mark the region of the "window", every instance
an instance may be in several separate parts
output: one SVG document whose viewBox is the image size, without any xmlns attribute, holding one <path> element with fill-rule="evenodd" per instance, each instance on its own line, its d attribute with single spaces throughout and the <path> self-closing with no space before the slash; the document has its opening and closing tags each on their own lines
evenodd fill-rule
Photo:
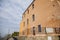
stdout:
<svg viewBox="0 0 60 40">
<path fill-rule="evenodd" d="M 55 32 L 58 34 L 60 34 L 60 28 L 55 28 Z"/>
<path fill-rule="evenodd" d="M 29 13 L 29 8 L 28 10 L 28 15 Z"/>
<path fill-rule="evenodd" d="M 41 25 L 38 25 L 38 31 L 41 32 Z"/>
<path fill-rule="evenodd" d="M 35 27 L 33 27 L 33 35 L 35 35 Z"/>
<path fill-rule="evenodd" d="M 29 24 L 29 19 L 27 19 L 27 24 Z"/>
<path fill-rule="evenodd" d="M 53 33 L 54 31 L 54 29 L 52 28 L 46 28 L 46 32 L 49 33 Z"/>
<path fill-rule="evenodd" d="M 32 15 L 33 21 L 35 21 L 35 15 L 34 14 Z"/>
<path fill-rule="evenodd" d="M 27 29 L 27 36 L 29 33 L 29 29 Z"/>
<path fill-rule="evenodd" d="M 25 26 L 25 22 L 23 22 L 23 26 Z"/>
<path fill-rule="evenodd" d="M 32 9 L 34 9 L 34 4 L 32 4 Z"/>
</svg>

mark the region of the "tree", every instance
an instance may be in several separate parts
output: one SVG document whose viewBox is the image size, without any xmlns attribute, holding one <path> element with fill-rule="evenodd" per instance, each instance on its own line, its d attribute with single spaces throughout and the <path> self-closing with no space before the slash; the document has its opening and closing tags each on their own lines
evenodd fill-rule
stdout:
<svg viewBox="0 0 60 40">
<path fill-rule="evenodd" d="M 15 32 L 11 34 L 13 35 L 11 36 L 19 36 L 19 32 Z"/>
</svg>

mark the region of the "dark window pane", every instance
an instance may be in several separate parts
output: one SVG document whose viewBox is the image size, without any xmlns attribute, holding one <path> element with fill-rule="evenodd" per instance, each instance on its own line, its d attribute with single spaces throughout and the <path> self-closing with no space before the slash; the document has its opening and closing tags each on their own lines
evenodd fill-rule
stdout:
<svg viewBox="0 0 60 40">
<path fill-rule="evenodd" d="M 58 34 L 60 34 L 60 28 L 55 28 L 55 32 Z"/>
<path fill-rule="evenodd" d="M 35 27 L 33 27 L 33 35 L 35 35 Z"/>
<path fill-rule="evenodd" d="M 34 4 L 32 4 L 32 9 L 34 9 Z"/>
<path fill-rule="evenodd" d="M 33 21 L 35 21 L 35 15 L 32 15 Z"/>
<path fill-rule="evenodd" d="M 41 25 L 38 25 L 38 31 L 41 32 Z"/>
</svg>

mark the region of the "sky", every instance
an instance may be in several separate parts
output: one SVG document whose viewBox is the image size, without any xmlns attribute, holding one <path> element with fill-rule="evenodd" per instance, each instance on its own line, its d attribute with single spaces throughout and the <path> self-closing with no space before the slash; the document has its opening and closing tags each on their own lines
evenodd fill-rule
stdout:
<svg viewBox="0 0 60 40">
<path fill-rule="evenodd" d="M 9 33 L 13 33 L 15 31 L 19 31 L 20 27 L 20 23 L 22 19 L 22 15 L 23 13 L 33 0 L 0 0 L 0 35 L 4 36 Z"/>
</svg>

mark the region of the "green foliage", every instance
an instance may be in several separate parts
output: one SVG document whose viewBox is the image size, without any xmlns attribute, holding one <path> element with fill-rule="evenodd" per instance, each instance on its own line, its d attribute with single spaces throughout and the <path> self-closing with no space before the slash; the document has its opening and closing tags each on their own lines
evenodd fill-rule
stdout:
<svg viewBox="0 0 60 40">
<path fill-rule="evenodd" d="M 19 36 L 19 32 L 15 32 L 11 34 L 13 35 L 11 36 Z"/>
</svg>

